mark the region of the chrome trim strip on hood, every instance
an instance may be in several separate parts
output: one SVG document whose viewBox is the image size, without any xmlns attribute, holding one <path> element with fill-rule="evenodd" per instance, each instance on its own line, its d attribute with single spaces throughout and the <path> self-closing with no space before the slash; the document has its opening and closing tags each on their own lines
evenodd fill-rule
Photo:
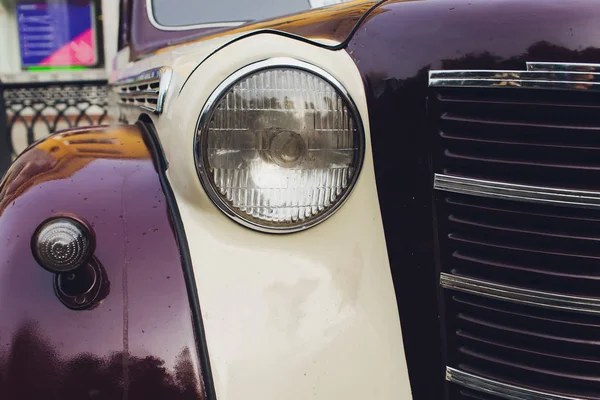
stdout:
<svg viewBox="0 0 600 400">
<path fill-rule="evenodd" d="M 496 396 L 510 400 L 529 400 L 533 399 L 540 400 L 586 400 L 583 398 L 567 396 L 540 391 L 509 384 L 486 378 L 462 371 L 451 367 L 446 367 L 446 381 L 480 392 Z"/>
<path fill-rule="evenodd" d="M 526 202 L 585 208 L 600 208 L 600 192 L 566 189 L 538 186 L 526 185 L 470 178 L 436 173 L 434 177 L 434 189 L 449 192 L 484 197 Z"/>
<path fill-rule="evenodd" d="M 600 92 L 600 64 L 554 63 L 527 63 L 527 70 L 523 71 L 519 70 L 433 70 L 429 72 L 429 87 L 468 87 L 491 88 L 519 88 L 542 89 L 576 90 Z"/>
<path fill-rule="evenodd" d="M 600 73 L 600 64 L 571 63 L 564 63 L 542 62 L 527 62 L 527 71 L 562 71 L 579 72 L 596 73 Z"/>
<path fill-rule="evenodd" d="M 467 277 L 446 273 L 441 273 L 440 278 L 440 284 L 443 288 L 510 302 L 545 308 L 557 309 L 567 311 L 591 314 L 600 314 L 600 298 L 582 297 L 559 294 L 515 287 Z"/>
</svg>

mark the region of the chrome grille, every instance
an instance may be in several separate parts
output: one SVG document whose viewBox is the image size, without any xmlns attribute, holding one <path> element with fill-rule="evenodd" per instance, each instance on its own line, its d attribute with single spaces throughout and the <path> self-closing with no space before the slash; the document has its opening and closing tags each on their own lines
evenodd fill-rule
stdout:
<svg viewBox="0 0 600 400">
<path fill-rule="evenodd" d="M 439 258 L 444 299 L 448 367 L 460 373 L 473 374 L 479 384 L 449 377 L 451 399 L 600 399 L 600 94 L 597 90 L 598 72 L 590 66 L 530 64 L 526 72 L 432 72 L 430 82 L 433 88 L 429 110 L 436 114 L 434 160 Z M 493 390 L 486 390 L 485 379 L 495 382 Z M 536 78 L 543 75 L 549 85 Z"/>
<path fill-rule="evenodd" d="M 438 127 L 445 164 L 442 168 L 449 174 L 520 183 L 586 189 L 597 188 L 600 180 L 600 158 L 596 157 L 600 149 L 600 92 L 574 92 L 531 90 L 520 88 L 514 90 L 502 89 L 441 88 L 436 91 L 439 116 Z"/>
<path fill-rule="evenodd" d="M 598 296 L 600 292 L 600 212 L 595 210 L 582 210 L 573 208 L 525 204 L 507 201 L 457 195 L 445 195 L 438 204 L 446 219 L 444 246 L 449 252 L 444 271 L 513 286 L 554 293 L 562 293 L 574 296 Z"/>
<path fill-rule="evenodd" d="M 600 353 L 599 349 L 600 325 L 597 317 L 542 309 L 486 299 L 477 296 L 453 293 L 449 298 L 449 307 L 456 316 L 451 322 L 453 333 L 449 340 L 455 348 L 453 363 L 459 370 L 522 387 L 579 398 L 596 398 L 600 390 Z"/>
<path fill-rule="evenodd" d="M 120 104 L 126 106 L 135 106 L 156 113 L 161 113 L 164 105 L 164 100 L 172 74 L 171 68 L 161 68 L 159 69 L 151 70 L 135 76 L 119 80 L 112 84 L 113 90 L 118 96 Z"/>
</svg>

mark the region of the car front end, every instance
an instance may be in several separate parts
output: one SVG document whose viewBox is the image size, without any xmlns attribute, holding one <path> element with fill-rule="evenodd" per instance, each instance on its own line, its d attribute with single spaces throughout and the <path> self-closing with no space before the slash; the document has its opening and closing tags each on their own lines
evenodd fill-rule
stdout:
<svg viewBox="0 0 600 400">
<path fill-rule="evenodd" d="M 0 232 L 8 238 L 1 256 L 0 295 L 8 316 L 2 319 L 1 389 L 18 399 L 38 393 L 20 383 L 33 373 L 18 369 L 36 358 L 47 360 L 38 370 L 56 371 L 42 386 L 56 398 L 74 392 L 106 398 L 281 399 L 589 399 L 600 398 L 595 353 L 599 304 L 597 290 L 598 169 L 596 163 L 600 74 L 600 43 L 596 27 L 600 12 L 593 1 L 386 1 L 352 1 L 249 24 L 170 26 L 152 2 L 133 2 L 130 34 L 116 60 L 111 82 L 116 126 L 57 134 L 27 150 L 4 178 L 0 200 Z M 88 254 L 82 270 L 51 256 L 71 238 Z M 82 276 L 94 275 L 92 288 L 80 295 L 76 284 Z M 35 295 L 11 307 L 8 301 L 28 292 Z M 66 381 L 78 389 L 64 391 Z"/>
</svg>

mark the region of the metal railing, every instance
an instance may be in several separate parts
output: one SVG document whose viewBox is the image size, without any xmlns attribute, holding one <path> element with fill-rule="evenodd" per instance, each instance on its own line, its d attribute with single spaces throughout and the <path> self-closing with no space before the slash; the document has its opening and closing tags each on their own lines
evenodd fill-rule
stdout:
<svg viewBox="0 0 600 400">
<path fill-rule="evenodd" d="M 108 124 L 107 108 L 108 102 L 108 88 L 106 79 L 35 82 L 0 82 L 0 177 L 4 174 L 13 159 L 30 144 L 56 131 L 77 127 Z"/>
</svg>

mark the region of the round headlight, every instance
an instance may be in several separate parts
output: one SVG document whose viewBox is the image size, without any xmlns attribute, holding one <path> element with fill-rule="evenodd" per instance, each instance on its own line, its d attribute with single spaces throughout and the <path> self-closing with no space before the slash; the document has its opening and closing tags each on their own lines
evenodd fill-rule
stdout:
<svg viewBox="0 0 600 400">
<path fill-rule="evenodd" d="M 209 98 L 200 117 L 196 139 L 196 159 L 200 180 L 213 202 L 230 217 L 247 226 L 268 232 L 287 232 L 305 229 L 327 218 L 342 204 L 354 186 L 362 164 L 364 152 L 364 139 L 361 122 L 355 106 L 341 85 L 328 73 L 307 63 L 289 59 L 271 59 L 245 67 L 228 78 Z"/>
</svg>

